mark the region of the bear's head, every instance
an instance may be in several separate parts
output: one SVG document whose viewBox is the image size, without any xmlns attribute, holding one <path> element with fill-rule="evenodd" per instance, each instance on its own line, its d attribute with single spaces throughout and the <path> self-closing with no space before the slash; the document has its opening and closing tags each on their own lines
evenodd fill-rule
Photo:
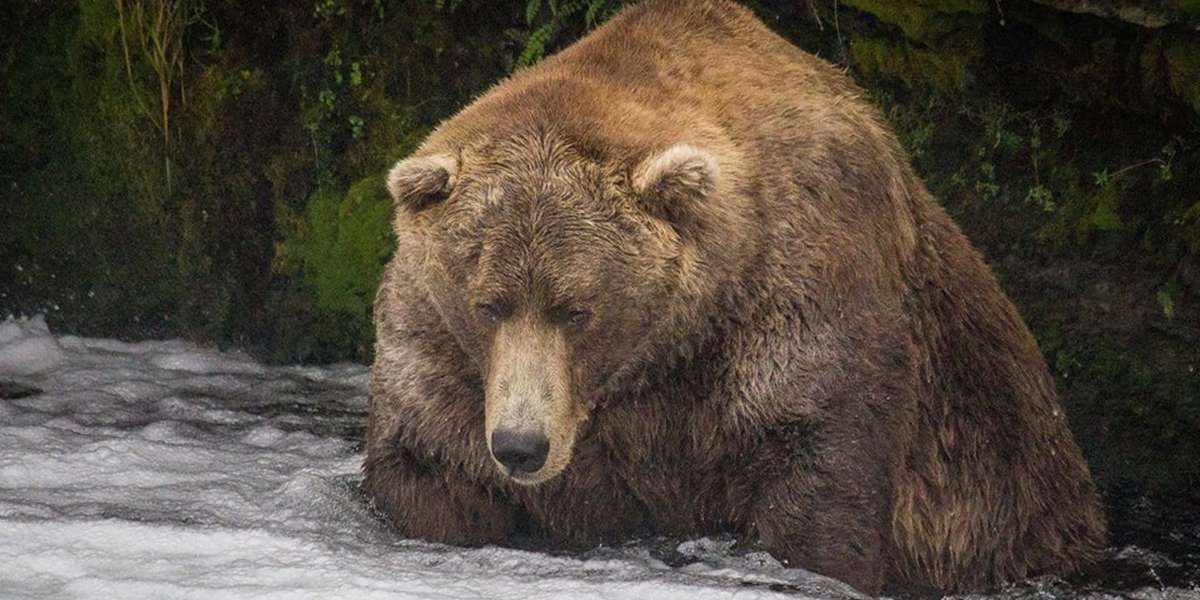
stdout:
<svg viewBox="0 0 1200 600">
<path fill-rule="evenodd" d="M 733 240 L 724 249 L 718 241 L 741 229 L 742 216 L 714 198 L 730 185 L 717 154 L 698 144 L 672 143 L 628 157 L 612 157 L 594 150 L 588 151 L 545 131 L 436 152 L 426 149 L 394 166 L 387 185 L 398 206 L 395 221 L 400 253 L 415 266 L 434 309 L 479 370 L 487 446 L 498 469 L 519 483 L 536 484 L 555 477 L 568 466 L 577 436 L 602 397 L 618 401 L 622 386 L 614 383 L 642 363 L 661 359 L 662 348 L 673 346 L 672 335 L 704 319 L 701 308 L 717 287 L 706 267 L 713 252 L 737 252 Z"/>
</svg>

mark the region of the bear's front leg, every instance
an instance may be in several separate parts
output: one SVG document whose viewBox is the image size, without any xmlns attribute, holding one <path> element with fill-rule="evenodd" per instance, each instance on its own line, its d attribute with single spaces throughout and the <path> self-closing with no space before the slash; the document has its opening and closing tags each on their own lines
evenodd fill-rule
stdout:
<svg viewBox="0 0 1200 600">
<path fill-rule="evenodd" d="M 752 529 L 769 552 L 787 565 L 804 568 L 845 582 L 865 593 L 878 595 L 888 574 L 889 564 L 884 538 L 888 517 L 886 471 L 876 455 L 880 447 L 877 440 L 844 432 L 827 433 L 809 441 L 804 452 L 789 451 L 787 455 L 804 457 L 786 466 L 778 478 L 764 485 L 761 495 L 752 510 Z"/>
<path fill-rule="evenodd" d="M 426 464 L 409 452 L 398 449 L 369 455 L 365 465 L 364 488 L 378 510 L 387 515 L 399 531 L 406 536 L 453 545 L 472 546 L 503 542 L 513 530 L 516 509 L 509 501 L 481 484 L 472 482 L 462 474 L 450 474 L 445 467 Z"/>
</svg>

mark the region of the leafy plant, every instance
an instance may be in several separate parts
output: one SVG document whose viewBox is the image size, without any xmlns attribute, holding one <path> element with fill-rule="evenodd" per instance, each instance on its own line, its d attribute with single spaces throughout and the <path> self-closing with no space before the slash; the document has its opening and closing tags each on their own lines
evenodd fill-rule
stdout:
<svg viewBox="0 0 1200 600">
<path fill-rule="evenodd" d="M 173 102 L 177 89 L 180 103 L 186 102 L 186 89 L 184 85 L 184 35 L 190 25 L 199 20 L 200 6 L 191 0 L 115 0 L 126 72 L 139 107 L 160 133 L 162 137 L 168 186 L 170 186 L 170 151 L 172 132 Z M 157 107 L 152 109 L 144 100 L 134 73 L 134 56 L 152 67 L 157 83 Z"/>
<path fill-rule="evenodd" d="M 592 29 L 616 12 L 628 0 L 527 0 L 525 7 L 525 20 L 530 29 L 525 39 L 523 47 L 514 64 L 514 68 L 521 68 L 531 65 L 544 57 L 552 46 L 566 34 L 573 34 Z"/>
</svg>

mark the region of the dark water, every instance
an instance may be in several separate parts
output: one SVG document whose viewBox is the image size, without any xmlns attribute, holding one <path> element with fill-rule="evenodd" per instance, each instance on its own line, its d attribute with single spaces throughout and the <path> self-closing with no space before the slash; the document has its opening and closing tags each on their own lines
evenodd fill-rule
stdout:
<svg viewBox="0 0 1200 600">
<path fill-rule="evenodd" d="M 1130 486 L 1111 488 L 1107 494 L 1107 512 L 1110 525 L 1110 547 L 1104 560 L 1087 571 L 1071 578 L 1064 586 L 1057 586 L 1036 597 L 1043 598 L 1068 598 L 1086 594 L 1110 594 L 1116 597 L 1131 597 L 1128 593 L 1139 590 L 1178 590 L 1173 594 L 1161 597 L 1200 598 L 1200 489 L 1189 497 L 1167 498 L 1149 498 Z"/>
<path fill-rule="evenodd" d="M 1132 485 L 1108 489 L 1105 497 L 1110 530 L 1109 546 L 1102 561 L 1066 579 L 1050 577 L 1029 580 L 986 592 L 959 596 L 964 599 L 1049 600 L 1086 598 L 1105 599 L 1172 600 L 1177 599 L 1200 600 L 1200 493 L 1187 497 L 1153 499 L 1141 494 Z M 899 598 L 928 598 L 930 594 L 900 592 L 894 595 Z"/>
<path fill-rule="evenodd" d="M 1067 600 L 1071 599 L 1140 600 L 1200 600 L 1200 493 L 1190 497 L 1150 499 L 1129 485 L 1108 490 L 1106 497 L 1111 544 L 1100 562 L 1068 578 L 1044 577 L 1016 583 L 997 589 L 949 597 L 964 600 Z M 629 542 L 624 549 L 598 549 L 581 556 L 588 558 L 635 549 L 648 551 L 651 556 L 676 569 L 712 559 L 679 552 L 684 539 L 662 537 Z M 514 547 L 562 556 L 570 554 L 531 537 L 521 537 L 511 541 Z M 942 598 L 940 594 L 922 590 L 893 589 L 887 592 L 887 597 L 903 600 Z M 736 556 L 749 554 L 757 549 L 739 545 L 733 536 L 715 536 L 715 544 L 728 544 L 728 554 Z M 802 596 L 812 595 L 808 588 L 777 583 L 765 584 L 745 582 L 747 587 L 761 587 L 780 592 L 793 591 Z"/>
<path fill-rule="evenodd" d="M 1110 546 L 1100 562 L 1068 578 L 1044 577 L 1012 584 L 999 589 L 952 596 L 964 600 L 1066 600 L 1071 599 L 1200 600 L 1200 496 L 1152 499 L 1139 494 L 1134 487 L 1126 486 L 1109 490 L 1106 497 L 1110 531 Z M 696 562 L 712 559 L 679 552 L 684 539 L 663 537 L 630 542 L 623 550 L 635 549 L 648 551 L 651 556 L 674 568 L 683 568 Z M 534 538 L 523 537 L 511 541 L 514 547 L 557 555 L 572 555 Z M 895 589 L 888 591 L 887 596 L 899 600 L 918 600 L 943 597 L 928 591 Z M 730 555 L 745 555 L 757 549 L 739 545 L 733 536 L 715 536 L 715 545 L 728 545 Z M 799 595 L 810 596 L 811 589 L 778 583 L 764 584 L 746 582 L 747 587 L 761 587 L 781 592 L 795 591 Z M 619 555 L 622 549 L 598 549 L 583 555 L 590 559 L 614 551 Z"/>
</svg>

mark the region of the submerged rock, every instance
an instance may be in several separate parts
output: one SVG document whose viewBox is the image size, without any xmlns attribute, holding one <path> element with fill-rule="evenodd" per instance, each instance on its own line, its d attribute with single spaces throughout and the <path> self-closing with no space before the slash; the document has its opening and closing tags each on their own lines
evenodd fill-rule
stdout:
<svg viewBox="0 0 1200 600">
<path fill-rule="evenodd" d="M 42 390 L 38 388 L 11 381 L 0 380 L 0 399 L 10 400 L 23 398 L 40 394 Z"/>
<path fill-rule="evenodd" d="M 44 317 L 40 315 L 31 318 L 9 319 L 0 324 L 0 375 L 18 376 L 44 373 L 57 367 L 63 360 L 63 352 L 55 338 L 51 336 Z"/>
</svg>

